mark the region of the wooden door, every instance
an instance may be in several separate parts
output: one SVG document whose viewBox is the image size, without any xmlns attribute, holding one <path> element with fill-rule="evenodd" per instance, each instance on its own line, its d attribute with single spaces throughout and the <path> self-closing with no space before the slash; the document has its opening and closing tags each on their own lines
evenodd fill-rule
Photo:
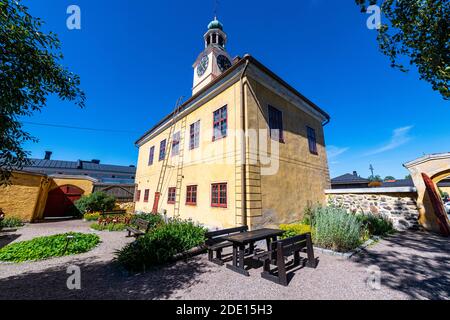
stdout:
<svg viewBox="0 0 450 320">
<path fill-rule="evenodd" d="M 80 198 L 84 192 L 83 190 L 75 186 L 69 185 L 65 185 L 54 189 L 49 192 L 44 213 L 44 217 L 63 217 L 76 216 L 78 212 L 77 211 L 74 202 Z"/>
<path fill-rule="evenodd" d="M 426 191 L 429 197 L 432 204 L 435 215 L 436 215 L 438 224 L 442 235 L 446 236 L 450 236 L 450 228 L 446 212 L 441 198 L 436 189 L 435 185 L 429 176 L 424 173 L 421 174 L 423 178 L 426 186 Z"/>
</svg>

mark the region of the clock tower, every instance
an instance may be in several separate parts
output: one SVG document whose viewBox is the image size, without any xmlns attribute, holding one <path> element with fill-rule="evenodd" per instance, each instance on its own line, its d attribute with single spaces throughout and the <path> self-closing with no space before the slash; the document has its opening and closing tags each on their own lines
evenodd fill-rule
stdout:
<svg viewBox="0 0 450 320">
<path fill-rule="evenodd" d="M 209 23 L 208 30 L 204 35 L 205 45 L 205 49 L 198 57 L 193 65 L 194 70 L 193 89 L 193 94 L 197 93 L 198 91 L 211 82 L 231 66 L 231 59 L 228 53 L 226 52 L 225 47 L 227 40 L 227 36 L 223 30 L 223 25 L 215 16 L 214 20 Z"/>
</svg>

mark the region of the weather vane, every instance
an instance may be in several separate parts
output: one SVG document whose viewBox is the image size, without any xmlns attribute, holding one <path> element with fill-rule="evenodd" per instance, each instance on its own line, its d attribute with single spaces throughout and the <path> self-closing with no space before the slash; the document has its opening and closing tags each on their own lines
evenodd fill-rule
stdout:
<svg viewBox="0 0 450 320">
<path fill-rule="evenodd" d="M 219 4 L 219 0 L 214 0 L 214 18 L 217 19 L 217 15 Z"/>
</svg>

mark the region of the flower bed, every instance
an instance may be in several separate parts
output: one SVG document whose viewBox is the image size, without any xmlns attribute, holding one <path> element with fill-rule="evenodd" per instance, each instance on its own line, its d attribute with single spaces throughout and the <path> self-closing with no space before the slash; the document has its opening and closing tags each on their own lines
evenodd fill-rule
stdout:
<svg viewBox="0 0 450 320">
<path fill-rule="evenodd" d="M 100 240 L 98 236 L 94 234 L 75 233 L 71 232 L 71 233 L 60 234 L 49 236 L 35 238 L 31 240 L 14 243 L 8 245 L 0 249 L 0 261 L 11 262 L 20 262 L 47 259 L 53 257 L 58 257 L 68 255 L 77 254 L 89 251 L 99 244 Z"/>
<path fill-rule="evenodd" d="M 333 207 L 318 207 L 311 210 L 310 215 L 306 220 L 309 224 L 303 222 L 286 225 L 280 225 L 280 229 L 287 231 L 283 237 L 290 237 L 308 232 L 311 232 L 314 245 L 323 249 L 339 252 L 348 252 L 353 250 L 366 243 L 369 239 L 380 236 L 383 236 L 395 232 L 391 222 L 381 216 L 367 215 L 349 213 L 344 209 Z"/>
</svg>

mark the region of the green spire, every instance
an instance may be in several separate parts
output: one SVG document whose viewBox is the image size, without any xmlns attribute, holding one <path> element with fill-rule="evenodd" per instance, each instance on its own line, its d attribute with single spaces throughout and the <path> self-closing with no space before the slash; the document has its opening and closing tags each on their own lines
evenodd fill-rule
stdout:
<svg viewBox="0 0 450 320">
<path fill-rule="evenodd" d="M 214 17 L 214 20 L 212 21 L 208 24 L 208 28 L 209 30 L 214 29 L 219 29 L 223 31 L 223 25 L 218 19 L 217 21 L 217 17 Z"/>
</svg>

